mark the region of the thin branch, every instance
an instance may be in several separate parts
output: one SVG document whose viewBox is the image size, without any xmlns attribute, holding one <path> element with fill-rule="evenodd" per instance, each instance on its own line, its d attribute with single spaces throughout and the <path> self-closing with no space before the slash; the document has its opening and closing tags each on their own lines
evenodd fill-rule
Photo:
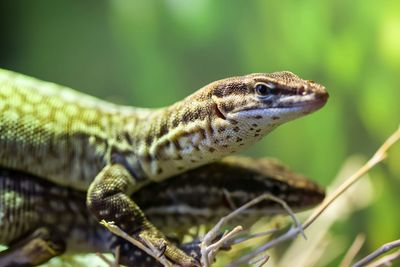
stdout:
<svg viewBox="0 0 400 267">
<path fill-rule="evenodd" d="M 120 245 L 116 246 L 115 251 L 115 265 L 112 267 L 117 267 L 119 266 L 120 258 L 120 246 L 118 246 Z"/>
<path fill-rule="evenodd" d="M 255 258 L 254 261 L 250 262 L 251 265 L 255 265 L 257 267 L 261 267 L 265 265 L 268 261 L 270 257 L 269 255 L 263 255 L 258 258 Z"/>
<path fill-rule="evenodd" d="M 366 267 L 372 267 L 387 266 L 391 266 L 391 263 L 395 260 L 400 259 L 400 251 L 398 251 L 393 253 L 392 253 L 381 258 L 372 263 L 367 265 Z"/>
<path fill-rule="evenodd" d="M 202 266 L 207 267 L 209 266 L 210 262 L 214 262 L 213 261 L 217 251 L 214 251 L 211 258 L 209 254 L 210 252 L 209 248 L 212 243 L 221 231 L 222 226 L 230 220 L 242 212 L 246 209 L 264 200 L 271 200 L 280 204 L 287 212 L 291 217 L 294 222 L 300 228 L 300 233 L 303 233 L 304 237 L 305 237 L 304 233 L 301 227 L 301 224 L 294 213 L 290 208 L 285 201 L 272 195 L 267 193 L 259 196 L 240 207 L 221 219 L 205 236 L 201 244 L 201 262 Z M 253 258 L 257 255 L 264 251 L 262 251 L 255 254 L 251 254 L 251 257 L 247 261 Z M 224 244 L 229 241 L 232 240 L 233 236 L 230 236 L 231 238 L 225 240 Z"/>
<path fill-rule="evenodd" d="M 353 242 L 353 243 L 347 252 L 342 261 L 339 267 L 347 267 L 351 265 L 351 263 L 361 248 L 365 241 L 365 235 L 363 234 L 358 234 Z"/>
<path fill-rule="evenodd" d="M 270 235 L 278 232 L 281 229 L 275 228 L 271 229 L 266 231 L 253 234 L 242 237 L 235 239 L 231 245 L 235 245 L 248 241 L 248 240 L 257 238 L 261 237 L 265 237 L 266 235 Z"/>
<path fill-rule="evenodd" d="M 118 244 L 115 249 L 115 257 L 114 261 L 109 260 L 106 256 L 101 253 L 97 252 L 96 255 L 101 259 L 110 267 L 119 267 L 120 250 L 120 246 Z"/>
<path fill-rule="evenodd" d="M 216 242 L 215 243 L 210 245 L 203 251 L 202 250 L 202 255 L 208 256 L 207 257 L 207 261 L 206 261 L 204 266 L 207 266 L 213 262 L 217 253 L 224 244 L 233 238 L 240 232 L 244 229 L 240 226 L 236 226 L 235 228 L 230 231 L 225 233 L 221 238 L 221 239 Z"/>
<path fill-rule="evenodd" d="M 302 233 L 303 232 L 302 228 L 294 228 L 292 227 L 284 234 L 280 236 L 275 239 L 268 242 L 257 249 L 248 254 L 243 256 L 237 260 L 234 261 L 229 264 L 228 267 L 237 267 L 248 262 L 259 254 L 264 252 L 270 248 L 277 245 L 278 244 L 290 239 L 293 239 L 293 237 L 298 235 Z"/>
<path fill-rule="evenodd" d="M 234 203 L 234 202 L 231 197 L 230 193 L 224 188 L 223 191 L 223 193 L 228 204 L 231 209 L 233 210 L 237 209 L 237 207 Z"/>
<path fill-rule="evenodd" d="M 400 247 L 400 239 L 393 241 L 385 244 L 375 251 L 362 259 L 351 266 L 353 267 L 360 267 L 364 266 L 372 261 L 384 253 L 394 248 Z"/>
<path fill-rule="evenodd" d="M 351 186 L 361 178 L 365 174 L 372 168 L 386 157 L 387 150 L 400 139 L 400 128 L 398 128 L 383 144 L 377 151 L 369 161 L 364 165 L 355 173 L 347 179 L 332 193 L 327 197 L 325 199 L 322 203 L 313 213 L 307 220 L 303 225 L 304 229 L 308 228 L 321 214 L 325 211 L 327 207 L 341 195 Z"/>
<path fill-rule="evenodd" d="M 116 235 L 126 240 L 142 250 L 165 266 L 172 266 L 172 263 L 166 259 L 164 255 L 154 248 L 152 246 L 150 249 L 145 246 L 139 241 L 135 239 L 126 233 L 117 226 L 112 222 L 107 222 L 103 219 L 100 223 L 104 226 L 111 232 Z"/>
<path fill-rule="evenodd" d="M 119 266 L 115 264 L 119 264 L 115 262 L 117 261 L 112 261 L 107 258 L 107 257 L 102 254 L 103 253 L 96 252 L 96 256 L 97 256 L 101 259 L 110 267 L 114 267 Z"/>
<path fill-rule="evenodd" d="M 115 259 L 112 261 L 110 260 L 105 256 L 101 253 L 100 252 L 96 252 L 96 256 L 97 256 L 101 259 L 110 267 L 118 267 L 119 265 L 119 258 L 120 248 L 118 245 L 115 249 Z"/>
</svg>

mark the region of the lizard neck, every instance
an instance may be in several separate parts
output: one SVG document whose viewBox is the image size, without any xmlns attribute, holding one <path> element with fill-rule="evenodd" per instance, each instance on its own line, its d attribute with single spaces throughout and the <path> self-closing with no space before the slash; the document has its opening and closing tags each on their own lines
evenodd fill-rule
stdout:
<svg viewBox="0 0 400 267">
<path fill-rule="evenodd" d="M 254 118 L 245 122 L 228 119 L 221 113 L 211 99 L 198 94 L 189 97 L 168 107 L 155 110 L 145 118 L 139 120 L 134 130 L 134 136 L 137 141 L 136 150 L 142 168 L 148 177 L 153 180 L 160 180 L 217 160 L 224 156 L 234 153 L 245 148 L 260 139 L 278 125 L 273 123 L 267 124 L 258 123 L 260 118 Z"/>
</svg>

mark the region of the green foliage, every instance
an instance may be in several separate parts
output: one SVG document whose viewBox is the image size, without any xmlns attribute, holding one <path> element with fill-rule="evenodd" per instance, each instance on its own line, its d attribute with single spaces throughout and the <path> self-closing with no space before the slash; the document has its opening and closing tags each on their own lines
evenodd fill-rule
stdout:
<svg viewBox="0 0 400 267">
<path fill-rule="evenodd" d="M 319 1 L 315 0 L 251 1 L 174 0 L 162 1 L 11 1 L 1 4 L 1 37 L 0 66 L 64 85 L 116 102 L 138 106 L 155 107 L 172 103 L 209 82 L 221 78 L 255 72 L 270 72 L 278 70 L 290 70 L 304 77 L 326 85 L 330 93 L 330 100 L 325 108 L 313 115 L 281 127 L 247 153 L 256 156 L 276 156 L 296 170 L 306 174 L 324 185 L 328 185 L 346 158 L 355 153 L 371 155 L 383 140 L 400 124 L 400 2 L 388 1 L 384 4 L 373 0 L 337 1 Z M 400 149 L 398 144 L 389 155 L 388 163 L 373 173 L 374 185 L 380 189 L 373 206 L 355 215 L 337 231 L 337 235 L 344 236 L 347 243 L 343 251 L 349 246 L 358 231 L 366 231 L 367 245 L 363 253 L 400 236 L 397 204 L 400 200 Z"/>
</svg>

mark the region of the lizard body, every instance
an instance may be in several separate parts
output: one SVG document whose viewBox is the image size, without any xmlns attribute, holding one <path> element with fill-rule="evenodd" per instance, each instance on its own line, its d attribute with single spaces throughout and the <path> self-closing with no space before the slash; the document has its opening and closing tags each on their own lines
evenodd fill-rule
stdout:
<svg viewBox="0 0 400 267">
<path fill-rule="evenodd" d="M 202 88 L 183 100 L 164 108 L 148 109 L 114 105 L 54 84 L 41 81 L 5 70 L 0 70 L 0 168 L 15 170 L 31 174 L 65 187 L 87 192 L 87 205 L 93 215 L 99 220 L 113 221 L 125 231 L 145 244 L 149 243 L 165 253 L 167 258 L 181 265 L 197 265 L 195 261 L 166 240 L 165 236 L 151 224 L 137 204 L 129 196 L 151 181 L 160 181 L 194 168 L 213 162 L 226 155 L 238 151 L 255 142 L 282 123 L 311 113 L 324 105 L 328 96 L 323 86 L 304 80 L 289 72 L 280 72 L 268 74 L 253 74 L 216 81 Z"/>
<path fill-rule="evenodd" d="M 296 212 L 319 203 L 324 197 L 324 191 L 302 175 L 294 173 L 277 161 L 270 159 L 253 159 L 242 157 L 229 157 L 218 162 L 189 171 L 159 183 L 147 185 L 131 196 L 157 228 L 170 235 L 175 233 L 179 245 L 187 252 L 181 238 L 192 227 L 200 225 L 212 225 L 235 208 L 264 193 L 269 193 L 284 199 Z M 110 252 L 117 244 L 122 246 L 121 263 L 131 266 L 152 266 L 156 264 L 152 258 L 144 254 L 138 256 L 139 250 L 126 242 L 115 237 L 103 227 L 90 215 L 85 203 L 86 193 L 59 185 L 25 173 L 2 169 L 0 173 L 0 205 L 3 218 L 0 227 L 0 240 L 6 243 L 14 242 L 18 239 L 25 246 L 26 239 L 37 229 L 46 228 L 55 237 L 61 238 L 68 253 L 101 252 Z M 247 209 L 244 214 L 231 223 L 238 224 L 251 223 L 262 216 L 284 212 L 276 203 L 265 201 L 259 205 Z M 18 245 L 16 250 L 0 252 L 0 267 L 12 266 L 11 261 L 22 257 L 16 257 L 21 249 Z M 136 255 L 133 260 L 131 255 Z"/>
</svg>

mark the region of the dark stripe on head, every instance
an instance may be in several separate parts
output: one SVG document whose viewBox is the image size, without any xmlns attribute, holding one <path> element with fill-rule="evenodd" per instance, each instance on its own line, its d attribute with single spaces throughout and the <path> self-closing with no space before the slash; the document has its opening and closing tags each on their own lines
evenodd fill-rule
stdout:
<svg viewBox="0 0 400 267">
<path fill-rule="evenodd" d="M 219 104 L 221 105 L 221 109 L 227 113 L 232 112 L 230 111 L 234 110 L 235 106 L 236 106 L 238 105 L 233 102 L 235 101 L 224 101 L 226 102 Z"/>
<path fill-rule="evenodd" d="M 150 146 L 153 140 L 153 135 L 152 134 L 148 134 L 145 138 L 145 142 L 147 146 Z"/>
<path fill-rule="evenodd" d="M 159 131 L 157 137 L 160 137 L 168 133 L 168 129 L 167 122 L 163 122 L 159 129 Z"/>
<path fill-rule="evenodd" d="M 176 116 L 175 115 L 172 121 L 172 127 L 175 128 L 179 125 L 180 121 L 178 117 Z"/>
<path fill-rule="evenodd" d="M 220 85 L 214 90 L 213 94 L 218 97 L 221 98 L 230 95 L 247 95 L 249 92 L 247 85 L 242 81 L 238 80 L 233 80 L 230 82 L 226 82 L 226 80 L 225 79 L 225 83 Z"/>
</svg>

